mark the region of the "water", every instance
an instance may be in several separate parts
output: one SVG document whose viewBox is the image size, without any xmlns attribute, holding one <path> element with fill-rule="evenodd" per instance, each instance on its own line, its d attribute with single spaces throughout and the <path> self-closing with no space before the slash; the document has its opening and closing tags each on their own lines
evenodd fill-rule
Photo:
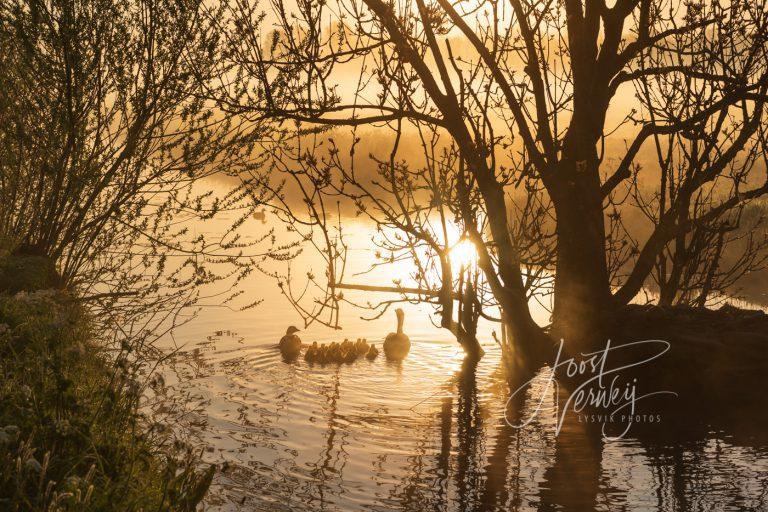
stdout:
<svg viewBox="0 0 768 512">
<path fill-rule="evenodd" d="M 616 441 L 605 441 L 596 430 L 569 415 L 560 434 L 556 435 L 557 404 L 554 393 L 548 393 L 537 418 L 524 428 L 511 427 L 503 418 L 530 418 L 547 376 L 546 366 L 523 398 L 507 407 L 511 383 L 486 324 L 480 332 L 487 354 L 476 366 L 465 363 L 458 346 L 446 332 L 431 325 L 429 307 L 406 304 L 406 330 L 413 343 L 410 355 L 401 363 L 359 360 L 351 364 L 314 366 L 302 361 L 285 363 L 275 345 L 287 326 L 299 321 L 271 281 L 253 281 L 247 293 L 267 298 L 259 308 L 241 313 L 212 307 L 176 333 L 174 342 L 182 348 L 163 368 L 169 398 L 184 404 L 185 411 L 168 410 L 166 419 L 178 433 L 204 448 L 204 460 L 222 465 L 206 503 L 206 510 L 246 511 L 447 510 L 456 511 L 577 510 L 768 510 L 768 445 L 761 437 L 729 430 L 710 418 L 689 418 L 690 429 L 670 428 L 664 423 Z M 392 311 L 371 323 L 360 319 L 361 312 L 347 309 L 343 318 L 344 331 L 335 331 L 315 325 L 300 334 L 306 342 L 363 338 L 378 344 L 395 327 Z M 350 298 L 365 300 L 366 294 L 350 292 Z M 561 389 L 561 403 L 567 392 Z"/>
</svg>

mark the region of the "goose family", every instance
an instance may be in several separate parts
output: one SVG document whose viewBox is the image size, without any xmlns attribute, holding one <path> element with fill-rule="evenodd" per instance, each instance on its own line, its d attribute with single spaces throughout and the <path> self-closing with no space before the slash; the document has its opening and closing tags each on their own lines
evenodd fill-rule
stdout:
<svg viewBox="0 0 768 512">
<path fill-rule="evenodd" d="M 327 345 L 314 342 L 306 351 L 304 355 L 305 362 L 323 364 L 334 363 L 338 364 L 345 363 L 352 363 L 363 356 L 370 360 L 375 359 L 378 354 L 378 350 L 373 345 L 369 345 L 365 339 L 358 339 L 355 343 L 346 339 L 342 342 L 332 342 Z"/>
<path fill-rule="evenodd" d="M 346 363 L 350 364 L 363 357 L 371 362 L 379 355 L 379 351 L 374 344 L 369 344 L 367 339 L 358 339 L 354 342 L 347 339 L 341 342 L 332 342 L 328 344 L 319 344 L 315 342 L 308 346 L 304 354 L 304 360 L 312 364 L 316 363 L 321 365 L 334 363 L 339 364 Z M 388 335 L 384 340 L 383 347 L 385 355 L 390 359 L 402 359 L 407 355 L 410 349 L 410 341 L 407 335 L 403 333 L 404 319 L 404 311 L 399 308 L 395 311 L 397 319 L 397 331 Z M 286 359 L 292 359 L 300 354 L 302 347 L 302 342 L 295 333 L 300 330 L 294 326 L 290 326 L 279 342 L 279 348 Z"/>
</svg>

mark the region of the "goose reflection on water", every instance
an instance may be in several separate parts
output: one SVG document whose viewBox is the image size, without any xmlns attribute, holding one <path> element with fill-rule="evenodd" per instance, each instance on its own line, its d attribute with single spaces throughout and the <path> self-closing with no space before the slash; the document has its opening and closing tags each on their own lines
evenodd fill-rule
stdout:
<svg viewBox="0 0 768 512">
<path fill-rule="evenodd" d="M 505 419 L 528 418 L 537 404 L 537 380 L 527 393 L 505 402 L 522 377 L 510 375 L 493 346 L 479 364 L 463 360 L 455 346 L 420 339 L 404 361 L 377 360 L 350 365 L 312 365 L 302 360 L 285 365 L 274 348 L 266 346 L 227 348 L 225 343 L 214 350 L 180 352 L 165 370 L 170 395 L 199 396 L 208 401 L 200 416 L 183 416 L 177 427 L 211 449 L 206 459 L 223 466 L 212 490 L 207 510 L 419 510 L 480 511 L 551 510 L 639 510 L 724 509 L 731 506 L 746 510 L 766 507 L 764 490 L 768 484 L 768 455 L 764 444 L 748 442 L 726 430 L 697 425 L 696 431 L 675 432 L 672 428 L 605 443 L 598 429 L 569 413 L 559 435 L 554 435 L 558 404 L 564 404 L 567 391 L 563 386 L 547 397 L 537 418 L 524 428 L 512 427 Z M 189 371 L 189 365 L 206 368 L 205 372 Z"/>
</svg>

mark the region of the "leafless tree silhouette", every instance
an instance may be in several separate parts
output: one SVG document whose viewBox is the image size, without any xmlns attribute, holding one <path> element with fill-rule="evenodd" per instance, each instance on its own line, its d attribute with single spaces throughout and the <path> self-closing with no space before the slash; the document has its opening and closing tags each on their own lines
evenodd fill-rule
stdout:
<svg viewBox="0 0 768 512">
<path fill-rule="evenodd" d="M 741 207 L 768 192 L 763 155 L 768 73 L 766 54 L 768 13 L 765 2 L 615 0 L 523 0 L 497 1 L 355 0 L 272 2 L 273 10 L 262 17 L 248 0 L 240 0 L 229 7 L 228 88 L 219 97 L 222 110 L 252 119 L 272 119 L 281 122 L 288 143 L 274 155 L 283 161 L 282 176 L 302 190 L 310 212 L 284 206 L 282 212 L 294 221 L 318 228 L 327 224 L 324 215 L 312 210 L 324 201 L 353 200 L 359 211 L 401 234 L 390 253 L 431 252 L 439 278 L 434 284 L 423 281 L 415 296 L 437 295 L 446 328 L 453 325 L 450 304 L 466 294 L 457 290 L 458 273 L 446 263 L 450 243 L 439 227 L 448 217 L 477 248 L 480 276 L 469 291 L 498 306 L 518 348 L 536 349 L 553 336 L 565 338 L 571 350 L 587 349 L 602 338 L 609 320 L 655 276 L 662 288 L 662 301 L 705 303 L 713 288 L 727 282 L 730 270 L 718 267 L 723 244 L 731 243 Z M 375 174 L 363 176 L 355 150 L 360 126 L 387 127 L 392 138 L 379 136 Z M 644 239 L 621 243 L 622 216 L 630 205 L 643 210 L 654 226 Z M 546 337 L 533 319 L 528 305 L 532 294 L 553 292 L 552 324 Z M 329 264 L 326 306 L 338 301 L 338 269 L 332 262 L 344 253 L 324 245 Z M 646 185 L 655 180 L 655 171 L 640 165 L 641 150 L 656 150 L 661 177 L 654 193 Z M 412 136 L 423 140 L 418 164 L 398 153 L 398 144 Z M 735 275 L 758 264 L 756 239 L 746 241 L 746 259 L 734 266 Z M 352 132 L 352 140 L 343 148 L 328 139 L 343 128 Z M 609 145 L 611 136 L 627 139 L 621 152 Z"/>
</svg>

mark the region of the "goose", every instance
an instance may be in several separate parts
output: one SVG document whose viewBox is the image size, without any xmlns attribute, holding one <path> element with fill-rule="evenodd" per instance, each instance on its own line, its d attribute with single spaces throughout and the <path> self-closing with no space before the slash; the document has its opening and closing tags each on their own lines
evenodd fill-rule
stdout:
<svg viewBox="0 0 768 512">
<path fill-rule="evenodd" d="M 287 327 L 286 334 L 280 339 L 279 346 L 280 350 L 285 357 L 295 357 L 301 352 L 301 340 L 295 333 L 300 330 L 294 326 Z"/>
<path fill-rule="evenodd" d="M 404 311 L 400 308 L 395 310 L 397 318 L 397 332 L 388 334 L 385 339 L 383 346 L 384 352 L 387 357 L 393 359 L 402 359 L 408 354 L 410 347 L 410 341 L 407 335 L 403 333 L 404 315 Z"/>
<path fill-rule="evenodd" d="M 364 355 L 368 352 L 369 348 L 369 346 L 366 340 L 362 339 L 357 342 L 355 346 L 356 350 L 359 355 Z"/>
<path fill-rule="evenodd" d="M 343 361 L 346 363 L 350 364 L 354 362 L 357 358 L 357 351 L 353 348 L 348 349 L 347 351 L 342 354 Z"/>
<path fill-rule="evenodd" d="M 318 353 L 318 347 L 317 342 L 313 342 L 313 343 L 307 350 L 304 356 L 305 361 L 310 363 L 314 363 L 317 359 Z"/>
</svg>

